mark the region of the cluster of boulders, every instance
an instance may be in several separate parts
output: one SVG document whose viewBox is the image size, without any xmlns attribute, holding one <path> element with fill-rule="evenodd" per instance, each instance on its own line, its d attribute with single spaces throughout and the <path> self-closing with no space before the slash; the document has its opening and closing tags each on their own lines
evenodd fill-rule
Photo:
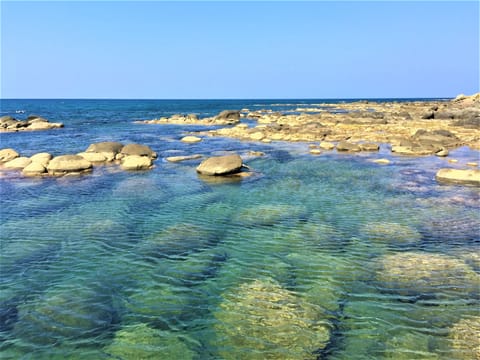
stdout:
<svg viewBox="0 0 480 360">
<path fill-rule="evenodd" d="M 253 112 L 246 112 L 246 117 L 257 120 L 257 125 L 252 127 L 242 123 L 235 126 L 212 130 L 204 134 L 211 136 L 224 136 L 253 141 L 320 141 L 337 142 L 347 140 L 354 142 L 388 143 L 396 147 L 395 152 L 412 155 L 446 154 L 448 149 L 466 144 L 475 149 L 480 148 L 480 94 L 467 97 L 461 97 L 451 101 L 376 102 L 364 101 L 334 104 L 318 104 L 319 108 L 310 108 L 301 113 L 282 113 L 269 110 L 257 110 Z M 426 116 L 426 112 L 434 115 Z"/>
<path fill-rule="evenodd" d="M 95 165 L 117 162 L 123 170 L 146 170 L 152 168 L 153 160 L 158 156 L 151 148 L 145 145 L 137 144 L 130 144 L 124 145 L 118 142 L 101 142 L 92 144 L 85 151 L 77 154 L 68 154 L 53 157 L 51 154 L 45 152 L 36 154 L 30 157 L 20 156 L 20 154 L 12 149 L 4 149 L 0 150 L 0 165 L 1 169 L 20 170 L 24 176 L 49 176 L 76 175 L 91 172 L 94 164 Z"/>
<path fill-rule="evenodd" d="M 7 132 L 30 131 L 34 131 L 45 130 L 64 127 L 63 123 L 54 123 L 50 122 L 46 119 L 36 115 L 32 115 L 23 120 L 19 120 L 11 116 L 4 116 L 0 117 L 0 132 Z"/>
<path fill-rule="evenodd" d="M 176 114 L 169 117 L 162 117 L 158 119 L 139 121 L 136 123 L 153 124 L 168 124 L 191 125 L 231 125 L 235 124 L 239 122 L 241 116 L 240 111 L 234 110 L 226 110 L 221 112 L 217 115 L 212 117 L 200 118 L 195 114 Z"/>
</svg>

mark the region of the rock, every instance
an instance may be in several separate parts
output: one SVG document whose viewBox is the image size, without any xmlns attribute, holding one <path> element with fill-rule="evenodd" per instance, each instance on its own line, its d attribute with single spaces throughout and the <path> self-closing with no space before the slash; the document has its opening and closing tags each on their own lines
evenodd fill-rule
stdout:
<svg viewBox="0 0 480 360">
<path fill-rule="evenodd" d="M 435 112 L 433 111 L 429 111 L 425 113 L 420 117 L 423 119 L 434 119 L 435 115 Z"/>
<path fill-rule="evenodd" d="M 466 165 L 474 167 L 477 167 L 478 165 L 478 163 L 476 162 L 467 162 Z"/>
<path fill-rule="evenodd" d="M 232 122 L 233 123 L 238 122 L 240 119 L 240 111 L 232 110 L 224 110 L 215 117 L 216 120 L 223 120 L 221 121 L 227 120 Z"/>
<path fill-rule="evenodd" d="M 449 335 L 448 337 L 451 342 L 453 350 L 455 348 L 454 359 L 475 360 L 480 360 L 480 316 L 473 316 L 469 318 L 465 318 L 454 324 L 452 328 L 449 329 Z"/>
<path fill-rule="evenodd" d="M 435 153 L 435 155 L 441 157 L 445 157 L 449 155 L 449 153 L 447 149 L 444 148 L 440 150 Z"/>
<path fill-rule="evenodd" d="M 23 175 L 28 176 L 39 176 L 44 174 L 48 172 L 47 171 L 46 166 L 39 162 L 33 162 L 28 165 L 22 170 Z"/>
<path fill-rule="evenodd" d="M 120 152 L 124 146 L 122 143 L 116 142 L 100 142 L 98 143 L 94 143 L 89 145 L 89 146 L 86 150 L 86 152 L 92 152 L 101 153 L 105 152 L 112 153 L 116 154 Z"/>
<path fill-rule="evenodd" d="M 308 152 L 310 152 L 310 154 L 315 155 L 319 155 L 323 152 L 319 149 L 312 149 Z"/>
<path fill-rule="evenodd" d="M 321 141 L 323 142 L 320 142 L 319 147 L 324 150 L 332 150 L 336 147 L 335 146 L 333 143 L 325 141 Z"/>
<path fill-rule="evenodd" d="M 107 157 L 104 154 L 106 153 L 87 152 L 82 152 L 77 154 L 79 156 L 80 156 L 86 160 L 93 163 L 99 163 L 108 161 Z"/>
<path fill-rule="evenodd" d="M 202 158 L 203 156 L 199 154 L 193 154 L 195 155 L 179 156 L 167 157 L 166 160 L 170 162 L 178 162 L 192 160 Z"/>
<path fill-rule="evenodd" d="M 448 183 L 480 186 L 480 170 L 476 169 L 468 169 L 464 170 L 456 169 L 449 169 L 445 168 L 439 170 L 436 175 L 436 178 L 438 182 Z"/>
<path fill-rule="evenodd" d="M 390 160 L 386 159 L 376 159 L 372 161 L 375 163 L 385 165 L 390 164 Z"/>
<path fill-rule="evenodd" d="M 194 136 L 186 136 L 182 138 L 181 141 L 187 143 L 196 143 L 202 141 L 202 138 Z"/>
<path fill-rule="evenodd" d="M 63 123 L 52 123 L 45 121 L 34 121 L 34 122 L 30 124 L 27 128 L 29 130 L 47 130 L 56 128 L 60 128 L 64 127 Z"/>
<path fill-rule="evenodd" d="M 368 240 L 373 242 L 394 245 L 414 245 L 420 242 L 423 236 L 416 230 L 408 226 L 392 222 L 371 222 L 362 227 L 360 231 Z"/>
<path fill-rule="evenodd" d="M 0 163 L 3 163 L 8 162 L 18 157 L 19 157 L 19 153 L 17 153 L 14 149 L 8 148 L 4 149 L 1 149 L 0 152 Z"/>
<path fill-rule="evenodd" d="M 62 155 L 53 158 L 47 166 L 48 173 L 52 175 L 63 175 L 69 173 L 79 173 L 91 171 L 92 167 L 91 162 L 87 161 L 83 157 L 76 155 Z"/>
<path fill-rule="evenodd" d="M 242 167 L 242 160 L 240 156 L 236 154 L 232 155 L 221 156 L 215 157 L 211 157 L 203 161 L 196 169 L 198 173 L 205 175 L 225 175 L 235 173 L 240 171 Z"/>
<path fill-rule="evenodd" d="M 340 141 L 337 145 L 336 149 L 338 150 L 336 151 L 347 152 L 357 152 L 361 151 L 360 145 L 346 141 Z"/>
<path fill-rule="evenodd" d="M 256 131 L 258 132 L 251 133 L 249 136 L 250 139 L 256 141 L 260 141 L 264 139 L 265 135 L 260 131 Z"/>
<path fill-rule="evenodd" d="M 122 159 L 121 168 L 125 170 L 146 170 L 151 168 L 152 166 L 152 159 L 146 156 L 133 155 L 129 155 L 127 156 L 126 156 Z"/>
<path fill-rule="evenodd" d="M 30 157 L 30 158 L 32 161 L 32 163 L 38 163 L 44 166 L 48 166 L 47 165 L 52 158 L 52 155 L 48 153 L 44 152 L 42 153 L 38 153 Z"/>
<path fill-rule="evenodd" d="M 221 359 L 238 359 L 238 354 L 255 354 L 255 358 L 262 359 L 318 359 L 318 350 L 326 347 L 330 337 L 330 322 L 320 307 L 307 302 L 293 292 L 283 288 L 274 280 L 267 278 L 235 286 L 221 296 L 222 301 L 213 315 L 217 320 L 215 326 Z"/>
<path fill-rule="evenodd" d="M 4 164 L 4 167 L 8 169 L 22 169 L 29 165 L 31 162 L 30 158 L 26 157 L 18 157 L 14 159 L 9 161 Z"/>
<path fill-rule="evenodd" d="M 151 158 L 156 158 L 157 154 L 149 147 L 145 145 L 137 144 L 129 144 L 127 145 L 126 145 L 122 148 L 120 153 L 126 156 L 130 155 L 145 156 Z"/>
<path fill-rule="evenodd" d="M 417 144 L 418 145 L 408 146 L 404 146 L 400 145 L 392 146 L 391 151 L 398 154 L 405 155 L 417 156 L 426 155 L 432 155 L 435 151 L 437 149 L 425 148 L 423 147 Z"/>
<path fill-rule="evenodd" d="M 109 354 L 112 358 L 128 360 L 145 359 L 157 359 L 161 353 L 161 359 L 183 359 L 187 360 L 195 358 L 194 354 L 175 332 L 163 331 L 150 327 L 146 324 L 140 323 L 127 326 L 117 331 L 111 344 L 105 348 L 105 353 Z"/>
<path fill-rule="evenodd" d="M 362 143 L 359 145 L 362 151 L 378 151 L 379 149 L 379 145 L 375 143 Z"/>
<path fill-rule="evenodd" d="M 480 288 L 480 276 L 469 266 L 463 261 L 455 258 L 440 254 L 415 252 L 403 252 L 399 253 L 386 255 L 379 259 L 379 266 L 376 277 L 383 289 L 403 295 L 430 296 L 438 297 L 446 293 L 457 293 L 461 296 L 473 292 L 478 292 Z"/>
</svg>

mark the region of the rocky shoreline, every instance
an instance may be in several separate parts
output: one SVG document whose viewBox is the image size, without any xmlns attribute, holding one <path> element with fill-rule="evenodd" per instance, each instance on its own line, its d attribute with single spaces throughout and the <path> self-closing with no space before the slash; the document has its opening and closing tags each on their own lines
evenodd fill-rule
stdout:
<svg viewBox="0 0 480 360">
<path fill-rule="evenodd" d="M 64 127 L 64 123 L 53 123 L 46 119 L 42 117 L 35 115 L 30 115 L 24 120 L 20 120 L 15 118 L 11 116 L 4 116 L 0 117 L 0 132 L 8 132 L 31 131 L 39 131 L 60 128 Z"/>
</svg>

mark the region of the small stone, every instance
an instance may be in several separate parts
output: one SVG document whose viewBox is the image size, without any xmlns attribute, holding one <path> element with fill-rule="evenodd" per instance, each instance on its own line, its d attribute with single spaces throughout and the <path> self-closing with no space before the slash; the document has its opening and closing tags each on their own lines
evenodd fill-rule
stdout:
<svg viewBox="0 0 480 360">
<path fill-rule="evenodd" d="M 202 158 L 202 155 L 198 154 L 194 154 L 194 155 L 181 156 L 177 156 L 167 157 L 166 160 L 170 162 L 179 162 L 184 161 L 197 159 Z"/>
<path fill-rule="evenodd" d="M 186 136 L 182 138 L 181 141 L 187 143 L 196 143 L 201 141 L 203 140 L 199 137 L 193 136 Z"/>
<path fill-rule="evenodd" d="M 477 167 L 478 165 L 478 163 L 476 162 L 467 162 L 467 164 L 466 165 L 474 167 Z"/>
<path fill-rule="evenodd" d="M 456 163 L 459 161 L 456 159 L 449 159 L 448 162 L 452 163 Z"/>
<path fill-rule="evenodd" d="M 328 150 L 332 150 L 336 147 L 335 146 L 333 143 L 325 141 L 321 141 L 323 142 L 320 142 L 319 146 L 321 149 Z"/>
<path fill-rule="evenodd" d="M 437 172 L 436 177 L 437 181 L 442 182 L 450 183 L 459 184 L 473 185 L 480 186 L 480 170 L 474 169 L 461 170 L 457 169 L 448 169 L 444 168 L 446 169 L 441 169 Z"/>
<path fill-rule="evenodd" d="M 438 151 L 435 154 L 435 155 L 440 157 L 444 157 L 448 156 L 449 153 L 447 149 L 442 149 Z"/>
<path fill-rule="evenodd" d="M 360 144 L 361 151 L 378 151 L 379 149 L 379 145 L 375 143 L 364 143 Z"/>
<path fill-rule="evenodd" d="M 373 160 L 373 162 L 378 164 L 385 165 L 390 164 L 390 160 L 386 159 L 377 159 Z"/>
<path fill-rule="evenodd" d="M 310 154 L 315 155 L 319 155 L 323 152 L 319 149 L 311 149 L 310 152 Z"/>
</svg>

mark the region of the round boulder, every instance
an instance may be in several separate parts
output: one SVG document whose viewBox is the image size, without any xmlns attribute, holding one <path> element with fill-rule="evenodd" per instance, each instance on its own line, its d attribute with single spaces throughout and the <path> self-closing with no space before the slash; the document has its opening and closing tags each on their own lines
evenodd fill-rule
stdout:
<svg viewBox="0 0 480 360">
<path fill-rule="evenodd" d="M 31 162 L 30 158 L 26 157 L 18 157 L 14 159 L 9 161 L 4 164 L 4 167 L 8 169 L 22 169 L 29 165 Z"/>
<path fill-rule="evenodd" d="M 128 144 L 124 146 L 123 147 L 120 153 L 126 156 L 134 155 L 141 156 L 145 156 L 151 158 L 156 158 L 157 154 L 149 147 L 145 145 L 137 144 Z"/>
<path fill-rule="evenodd" d="M 91 171 L 92 167 L 91 162 L 87 161 L 83 157 L 76 155 L 62 155 L 53 158 L 49 163 L 47 167 L 48 172 L 53 175 L 62 175 L 67 173 L 76 172 L 84 172 Z"/>
<path fill-rule="evenodd" d="M 201 141 L 203 140 L 199 137 L 193 136 L 186 136 L 182 138 L 181 141 L 187 143 L 196 143 Z"/>
<path fill-rule="evenodd" d="M 197 172 L 204 175 L 214 175 L 212 176 L 221 175 L 226 175 L 236 173 L 240 171 L 243 164 L 242 159 L 239 155 L 235 154 L 234 155 L 230 155 L 214 157 L 211 157 L 203 161 L 196 169 Z"/>
<path fill-rule="evenodd" d="M 48 153 L 44 152 L 42 153 L 38 153 L 30 157 L 30 158 L 32 161 L 32 163 L 38 163 L 43 165 L 46 166 L 52 158 L 52 155 Z"/>
<path fill-rule="evenodd" d="M 22 174 L 26 176 L 39 176 L 46 173 L 47 171 L 46 167 L 41 163 L 39 162 L 32 162 L 22 170 Z"/>
</svg>

